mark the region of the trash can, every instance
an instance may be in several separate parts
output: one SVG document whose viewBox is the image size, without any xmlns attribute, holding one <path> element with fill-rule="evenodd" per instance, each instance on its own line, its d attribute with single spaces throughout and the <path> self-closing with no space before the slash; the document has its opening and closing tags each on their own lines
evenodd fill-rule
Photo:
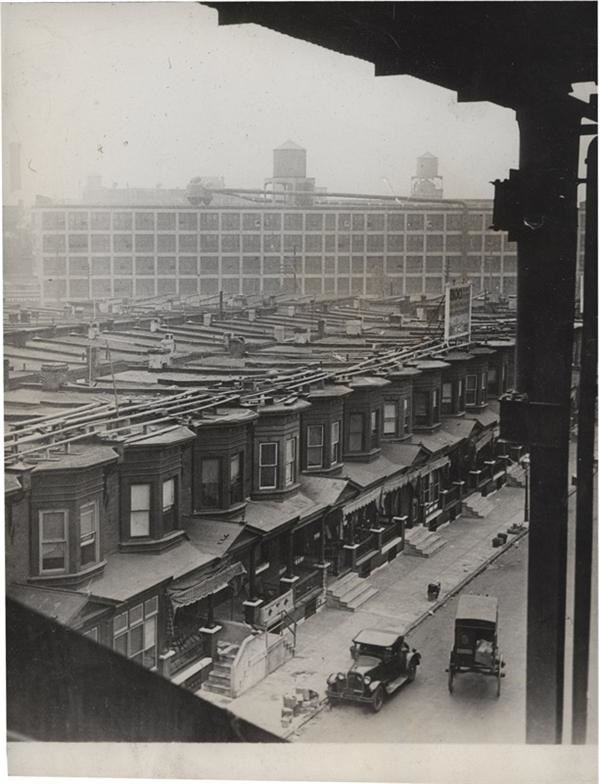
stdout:
<svg viewBox="0 0 600 784">
<path fill-rule="evenodd" d="M 441 582 L 433 582 L 428 584 L 427 589 L 427 597 L 429 601 L 435 601 L 439 596 L 440 591 L 441 587 Z"/>
</svg>

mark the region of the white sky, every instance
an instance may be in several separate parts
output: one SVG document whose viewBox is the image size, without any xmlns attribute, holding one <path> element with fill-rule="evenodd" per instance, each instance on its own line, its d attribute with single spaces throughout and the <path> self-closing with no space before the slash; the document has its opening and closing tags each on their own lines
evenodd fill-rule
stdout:
<svg viewBox="0 0 600 784">
<path fill-rule="evenodd" d="M 193 176 L 222 175 L 229 187 L 261 187 L 272 170 L 272 149 L 290 138 L 308 150 L 308 174 L 327 189 L 389 194 L 386 177 L 398 194 L 408 193 L 417 155 L 429 150 L 440 159 L 446 197 L 492 197 L 491 180 L 506 177 L 519 158 L 517 128 L 513 112 L 488 103 L 458 104 L 454 93 L 405 76 L 374 77 L 373 65 L 252 25 L 217 27 L 217 11 L 192 3 L 19 3 L 2 5 L 4 201 L 10 203 L 42 194 L 59 198 L 77 198 L 88 174 L 100 174 L 105 185 L 140 187 L 184 187 Z M 13 141 L 22 144 L 22 192 L 8 191 L 8 145 Z"/>
</svg>

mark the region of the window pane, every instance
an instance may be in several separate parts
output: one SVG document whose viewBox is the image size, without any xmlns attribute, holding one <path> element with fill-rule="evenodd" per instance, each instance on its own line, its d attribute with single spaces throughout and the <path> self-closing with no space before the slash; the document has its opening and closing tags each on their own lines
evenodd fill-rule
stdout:
<svg viewBox="0 0 600 784">
<path fill-rule="evenodd" d="M 162 501 L 162 505 L 163 511 L 167 511 L 172 508 L 173 508 L 175 499 L 175 480 L 172 478 L 163 482 L 162 494 L 163 496 Z"/>
<path fill-rule="evenodd" d="M 143 620 L 143 606 L 144 605 L 140 604 L 133 607 L 129 610 L 129 625 L 133 626 L 139 623 Z"/>
<path fill-rule="evenodd" d="M 131 508 L 132 512 L 135 511 L 150 510 L 150 485 L 145 484 L 143 485 L 131 485 Z"/>
<path fill-rule="evenodd" d="M 322 452 L 322 446 L 314 446 L 312 447 L 308 447 L 307 452 L 307 463 L 308 467 L 321 467 L 323 463 Z"/>
<path fill-rule="evenodd" d="M 95 505 L 81 507 L 80 512 L 80 533 L 82 538 L 90 535 L 94 533 L 96 527 L 95 523 L 96 511 Z"/>
<path fill-rule="evenodd" d="M 452 403 L 452 384 L 448 382 L 444 382 L 442 386 L 442 403 Z"/>
<path fill-rule="evenodd" d="M 144 629 L 144 649 L 148 649 L 152 646 L 156 645 L 156 641 L 157 617 L 151 617 L 146 620 L 143 627 Z"/>
<path fill-rule="evenodd" d="M 129 656 L 132 657 L 139 653 L 143 650 L 144 628 L 142 624 L 141 624 L 129 630 Z"/>
<path fill-rule="evenodd" d="M 115 634 L 127 628 L 128 622 L 128 616 L 127 612 L 125 612 L 115 616 L 113 620 L 113 630 Z"/>
<path fill-rule="evenodd" d="M 127 656 L 127 637 L 126 633 L 114 638 L 114 650 L 122 655 Z"/>
<path fill-rule="evenodd" d="M 45 570 L 64 569 L 66 561 L 66 543 L 58 543 L 46 544 L 42 545 L 42 569 Z"/>
<path fill-rule="evenodd" d="M 148 617 L 158 612 L 158 597 L 153 597 L 152 599 L 146 600 L 144 604 L 144 608 L 145 616 Z"/>
<path fill-rule="evenodd" d="M 41 517 L 42 521 L 42 537 L 43 541 L 61 541 L 65 539 L 65 512 L 43 512 Z"/>
<path fill-rule="evenodd" d="M 96 558 L 96 545 L 95 540 L 93 537 L 92 540 L 87 542 L 82 542 L 80 549 L 80 555 L 81 565 L 84 566 L 89 564 L 95 562 Z"/>
<path fill-rule="evenodd" d="M 220 505 L 220 463 L 219 459 L 213 458 L 202 460 L 201 467 L 201 505 L 209 507 L 216 507 Z"/>
<path fill-rule="evenodd" d="M 277 455 L 277 443 L 264 443 L 260 445 L 260 463 L 263 467 L 267 465 L 272 466 L 276 465 Z"/>
<path fill-rule="evenodd" d="M 308 426 L 307 431 L 307 441 L 309 446 L 321 446 L 323 442 L 323 427 L 319 425 L 317 426 Z"/>
<path fill-rule="evenodd" d="M 261 488 L 272 488 L 276 486 L 276 467 L 264 467 L 264 466 L 260 468 L 260 473 L 259 482 Z"/>
<path fill-rule="evenodd" d="M 150 532 L 149 523 L 149 511 L 132 511 L 130 517 L 130 534 L 132 537 L 143 536 L 148 536 Z"/>
<path fill-rule="evenodd" d="M 395 434 L 397 429 L 397 407 L 395 403 L 384 403 L 384 434 Z"/>
</svg>

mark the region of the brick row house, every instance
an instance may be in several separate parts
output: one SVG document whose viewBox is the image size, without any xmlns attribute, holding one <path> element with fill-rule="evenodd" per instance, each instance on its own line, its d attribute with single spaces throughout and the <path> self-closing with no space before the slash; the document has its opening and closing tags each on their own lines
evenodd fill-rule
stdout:
<svg viewBox="0 0 600 784">
<path fill-rule="evenodd" d="M 433 530 L 457 517 L 469 492 L 491 492 L 503 483 L 511 454 L 497 438 L 497 406 L 487 402 L 509 389 L 515 344 L 507 341 L 417 360 L 373 376 L 349 376 L 269 397 L 257 394 L 187 414 L 184 419 L 150 423 L 158 417 L 149 405 L 148 424 L 92 433 L 70 443 L 7 462 L 5 488 L 7 591 L 13 598 L 195 691 L 201 686 L 235 696 L 293 654 L 294 627 L 325 603 L 328 585 L 351 571 L 363 577 L 401 552 L 406 528 L 424 525 Z M 261 667 L 248 674 L 247 661 L 263 636 Z"/>
</svg>

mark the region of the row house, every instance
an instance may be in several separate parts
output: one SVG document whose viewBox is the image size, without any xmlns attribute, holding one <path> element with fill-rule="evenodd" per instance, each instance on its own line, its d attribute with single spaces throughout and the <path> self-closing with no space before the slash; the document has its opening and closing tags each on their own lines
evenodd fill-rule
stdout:
<svg viewBox="0 0 600 784">
<path fill-rule="evenodd" d="M 67 446 L 50 446 L 38 459 L 7 465 L 5 498 L 8 594 L 189 689 L 204 686 L 231 696 L 241 692 L 293 654 L 295 624 L 317 611 L 325 601 L 328 583 L 353 570 L 362 576 L 395 557 L 403 549 L 405 528 L 420 525 L 434 529 L 458 516 L 464 497 L 474 490 L 489 491 L 503 482 L 503 455 L 498 458 L 495 437 L 498 415 L 487 404 L 490 368 L 499 351 L 481 346 L 416 360 L 378 375 L 345 377 L 273 398 L 258 395 L 197 411 L 184 419 L 97 433 Z M 266 630 L 272 633 L 257 653 L 255 639 Z M 508 376 L 497 370 L 494 383 Z"/>
</svg>

